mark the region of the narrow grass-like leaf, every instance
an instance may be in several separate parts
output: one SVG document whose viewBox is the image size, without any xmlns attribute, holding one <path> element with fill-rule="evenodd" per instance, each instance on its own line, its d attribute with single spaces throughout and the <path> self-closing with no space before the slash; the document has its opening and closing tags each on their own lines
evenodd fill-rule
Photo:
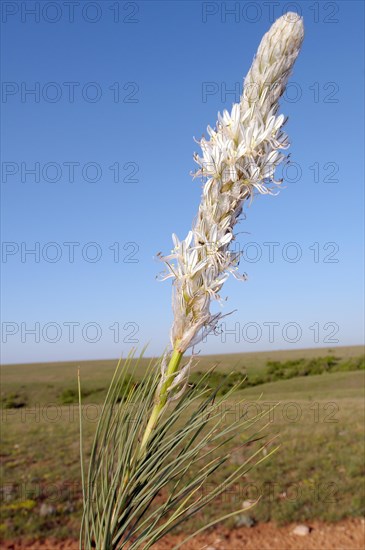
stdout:
<svg viewBox="0 0 365 550">
<path fill-rule="evenodd" d="M 233 450 L 261 441 L 263 426 L 253 432 L 254 427 L 267 413 L 261 413 L 249 419 L 240 414 L 229 425 L 225 425 L 225 407 L 232 395 L 242 387 L 242 382 L 235 383 L 225 396 L 218 396 L 220 387 L 211 390 L 207 387 L 208 373 L 194 386 L 188 387 L 184 394 L 164 412 L 157 423 L 144 451 L 140 452 L 142 438 L 147 421 L 155 404 L 155 393 L 159 381 L 161 358 L 150 362 L 141 381 L 136 384 L 126 382 L 137 367 L 140 359 L 135 359 L 131 353 L 124 362 L 118 364 L 111 383 L 101 412 L 91 453 L 90 459 L 82 525 L 83 535 L 80 539 L 80 549 L 120 550 L 127 547 L 131 550 L 147 549 L 177 526 L 191 517 L 238 480 L 243 473 L 250 469 L 251 464 L 260 462 L 259 455 L 263 446 L 253 453 L 222 482 L 202 496 L 201 492 L 208 480 L 230 459 Z M 219 450 L 234 440 L 238 443 L 219 457 Z M 167 494 L 163 503 L 157 505 L 156 498 L 163 490 Z"/>
</svg>

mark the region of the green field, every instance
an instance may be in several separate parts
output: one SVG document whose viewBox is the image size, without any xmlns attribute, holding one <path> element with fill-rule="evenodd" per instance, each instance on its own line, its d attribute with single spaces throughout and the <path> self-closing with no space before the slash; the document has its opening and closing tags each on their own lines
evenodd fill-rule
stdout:
<svg viewBox="0 0 365 550">
<path fill-rule="evenodd" d="M 232 396 L 225 407 L 226 421 L 245 411 L 247 415 L 266 410 L 269 424 L 266 430 L 269 435 L 278 434 L 279 449 L 274 455 L 246 475 L 239 485 L 220 497 L 220 502 L 205 513 L 214 516 L 218 505 L 220 514 L 239 508 L 244 500 L 260 497 L 260 501 L 248 514 L 257 521 L 275 520 L 280 523 L 309 520 L 315 518 L 331 521 L 364 514 L 364 371 L 359 359 L 364 349 L 358 347 L 286 351 L 201 357 L 195 371 L 204 371 L 216 364 L 216 371 L 210 384 L 224 383 L 226 373 L 233 371 L 248 376 L 245 388 Z M 81 506 L 81 492 L 79 467 L 78 410 L 76 394 L 78 366 L 82 377 L 84 434 L 86 455 L 91 442 L 97 416 L 116 362 L 112 360 L 3 366 L 1 393 L 2 437 L 1 468 L 2 482 L 1 535 L 8 539 L 21 535 L 58 536 L 77 537 Z M 220 481 L 253 450 L 241 447 L 233 452 L 228 466 L 217 475 L 216 482 Z M 149 360 L 144 359 L 134 377 L 137 381 Z M 201 518 L 196 517 L 185 530 L 197 527 Z M 233 526 L 240 518 L 228 522 Z M 237 404 L 244 397 L 245 403 Z"/>
</svg>

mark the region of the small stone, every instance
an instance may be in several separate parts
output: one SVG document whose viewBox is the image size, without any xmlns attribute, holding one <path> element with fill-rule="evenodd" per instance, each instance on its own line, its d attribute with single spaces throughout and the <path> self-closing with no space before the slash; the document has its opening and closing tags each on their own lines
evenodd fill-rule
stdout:
<svg viewBox="0 0 365 550">
<path fill-rule="evenodd" d="M 246 499 L 248 500 L 243 501 L 242 506 L 242 508 L 247 509 L 253 507 L 257 501 L 250 499 Z"/>
<path fill-rule="evenodd" d="M 42 517 L 53 515 L 56 513 L 56 508 L 50 504 L 42 503 L 39 511 L 39 515 Z"/>
<path fill-rule="evenodd" d="M 254 526 L 256 522 L 255 521 L 252 517 L 245 514 L 241 514 L 237 516 L 236 521 L 236 527 L 249 527 L 249 528 Z"/>
<path fill-rule="evenodd" d="M 311 530 L 310 529 L 308 526 L 304 525 L 298 525 L 293 529 L 292 533 L 295 535 L 301 536 L 305 536 L 309 535 Z"/>
</svg>

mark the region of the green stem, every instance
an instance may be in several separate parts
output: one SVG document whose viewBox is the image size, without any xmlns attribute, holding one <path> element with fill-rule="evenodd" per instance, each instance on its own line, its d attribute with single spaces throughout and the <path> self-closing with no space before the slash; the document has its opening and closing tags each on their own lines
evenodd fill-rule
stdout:
<svg viewBox="0 0 365 550">
<path fill-rule="evenodd" d="M 153 409 L 142 439 L 140 450 L 141 455 L 144 451 L 149 439 L 167 402 L 168 390 L 172 383 L 180 363 L 183 356 L 183 353 L 175 349 L 172 354 L 166 373 L 166 379 L 161 388 L 160 393 L 156 397 L 158 400 Z"/>
</svg>

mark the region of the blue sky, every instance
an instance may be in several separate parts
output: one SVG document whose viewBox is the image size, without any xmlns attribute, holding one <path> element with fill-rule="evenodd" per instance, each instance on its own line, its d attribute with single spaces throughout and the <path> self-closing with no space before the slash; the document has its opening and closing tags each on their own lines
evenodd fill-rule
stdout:
<svg viewBox="0 0 365 550">
<path fill-rule="evenodd" d="M 226 318 L 220 335 L 210 336 L 199 348 L 203 354 L 361 344 L 363 331 L 363 91 L 363 2 L 108 2 L 2 2 L 2 7 L 2 346 L 2 363 L 116 357 L 149 342 L 149 353 L 160 353 L 168 343 L 171 319 L 171 283 L 155 281 L 163 266 L 155 258 L 159 251 L 170 252 L 172 231 L 185 238 L 200 201 L 201 183 L 189 175 L 195 167 L 191 156 L 199 148 L 192 138 L 202 136 L 208 124 L 215 125 L 217 113 L 238 100 L 240 88 L 262 36 L 286 8 L 304 15 L 305 42 L 280 111 L 289 116 L 287 131 L 291 139 L 293 167 L 285 171 L 286 186 L 277 197 L 258 197 L 248 209 L 237 240 L 246 254 L 240 266 L 248 275 L 248 282 L 228 281 L 224 288 L 224 312 L 238 310 Z"/>
</svg>

